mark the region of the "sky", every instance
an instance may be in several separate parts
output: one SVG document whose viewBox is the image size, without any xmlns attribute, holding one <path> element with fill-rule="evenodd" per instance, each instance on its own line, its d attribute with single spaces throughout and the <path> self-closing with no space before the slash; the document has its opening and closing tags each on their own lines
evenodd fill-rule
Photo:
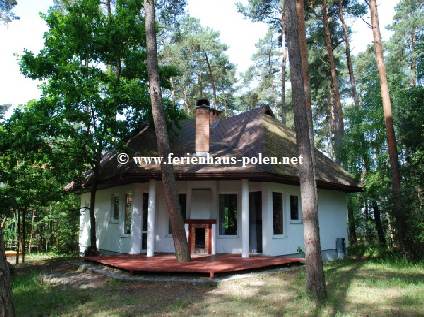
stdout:
<svg viewBox="0 0 424 317">
<path fill-rule="evenodd" d="M 11 104 L 15 107 L 20 104 L 26 104 L 30 99 L 39 99 L 41 91 L 37 87 L 40 82 L 29 79 L 20 74 L 17 55 L 21 55 L 26 49 L 37 54 L 44 44 L 43 35 L 47 30 L 44 20 L 40 17 L 39 13 L 46 13 L 49 7 L 53 4 L 53 0 L 18 0 L 18 4 L 14 10 L 15 14 L 20 17 L 20 20 L 15 20 L 7 26 L 0 25 L 0 43 L 2 43 L 0 50 L 0 104 Z M 231 62 L 238 65 L 238 72 L 245 71 L 251 64 L 251 57 L 255 51 L 255 45 L 259 39 L 265 36 L 267 29 L 265 24 L 251 22 L 238 13 L 235 6 L 235 2 L 247 3 L 247 0 L 188 0 L 188 13 L 192 16 L 201 20 L 202 25 L 220 31 L 221 41 L 229 46 L 228 54 Z M 360 18 L 351 25 L 354 32 L 352 39 L 352 50 L 354 54 L 364 51 L 367 45 L 372 43 L 372 32 Z M 380 24 L 383 40 L 388 40 L 391 33 L 383 28 L 391 23 L 394 12 L 394 7 L 400 0 L 377 0 L 380 20 Z"/>
</svg>

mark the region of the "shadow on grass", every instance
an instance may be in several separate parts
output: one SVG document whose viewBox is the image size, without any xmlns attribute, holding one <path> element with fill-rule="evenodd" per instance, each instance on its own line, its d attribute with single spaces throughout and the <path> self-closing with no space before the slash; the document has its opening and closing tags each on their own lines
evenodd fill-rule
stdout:
<svg viewBox="0 0 424 317">
<path fill-rule="evenodd" d="M 363 267 L 364 263 L 363 261 L 354 261 L 346 259 L 344 260 L 339 260 L 325 264 L 331 267 L 325 270 L 327 287 L 327 300 L 323 304 L 319 306 L 319 310 L 326 308 L 331 310 L 331 314 L 333 315 L 337 313 L 351 313 L 346 311 L 348 291 L 354 279 L 356 279 L 359 271 Z"/>
<path fill-rule="evenodd" d="M 63 275 L 62 282 L 58 284 L 50 284 L 44 274 L 48 274 L 42 267 L 37 270 L 21 273 L 13 277 L 12 282 L 16 312 L 16 316 L 59 316 L 63 315 L 82 316 L 89 316 L 93 315 L 102 316 L 118 315 L 123 316 L 133 316 L 171 312 L 177 309 L 182 309 L 198 301 L 202 301 L 206 293 L 211 289 L 211 285 L 199 286 L 178 282 L 125 282 L 119 281 L 89 272 L 79 272 L 76 267 L 72 270 L 67 270 Z M 77 277 L 80 274 L 84 274 L 82 278 L 97 280 L 97 283 L 91 285 L 68 282 L 65 280 Z M 59 268 L 55 273 L 60 276 L 63 268 Z"/>
</svg>

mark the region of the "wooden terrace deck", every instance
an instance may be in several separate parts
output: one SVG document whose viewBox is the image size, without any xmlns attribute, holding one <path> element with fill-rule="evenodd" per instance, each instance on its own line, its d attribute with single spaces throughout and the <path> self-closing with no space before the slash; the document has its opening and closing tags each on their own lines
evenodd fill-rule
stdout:
<svg viewBox="0 0 424 317">
<path fill-rule="evenodd" d="M 191 262 L 177 262 L 174 254 L 162 253 L 158 253 L 153 257 L 147 257 L 146 254 L 126 254 L 102 256 L 90 257 L 86 257 L 85 260 L 96 262 L 129 271 L 132 275 L 136 272 L 178 273 L 207 273 L 213 279 L 217 273 L 233 272 L 245 270 L 262 268 L 280 265 L 295 263 L 306 260 L 302 258 L 286 257 L 276 257 L 256 255 L 252 255 L 248 258 L 242 258 L 240 254 L 193 255 Z"/>
</svg>

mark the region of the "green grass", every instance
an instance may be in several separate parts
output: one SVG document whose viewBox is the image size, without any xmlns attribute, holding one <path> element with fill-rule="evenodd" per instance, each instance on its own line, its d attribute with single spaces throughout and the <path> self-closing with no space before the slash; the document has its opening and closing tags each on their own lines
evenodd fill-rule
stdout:
<svg viewBox="0 0 424 317">
<path fill-rule="evenodd" d="M 76 291 L 58 291 L 57 288 L 47 283 L 43 283 L 41 274 L 35 271 L 32 271 L 24 275 L 19 275 L 12 278 L 12 283 L 15 305 L 18 316 L 35 316 L 39 312 L 46 315 L 55 314 L 54 311 L 60 311 L 64 308 L 68 307 L 71 308 L 74 303 L 84 301 L 84 292 Z"/>
<path fill-rule="evenodd" d="M 344 260 L 326 263 L 325 268 L 328 299 L 317 308 L 305 291 L 305 268 L 291 272 L 257 276 L 244 279 L 221 282 L 218 286 L 204 285 L 195 285 L 179 282 L 157 283 L 133 281 L 127 282 L 103 278 L 103 282 L 93 288 L 86 289 L 43 283 L 43 273 L 32 271 L 13 277 L 13 287 L 17 316 L 138 316 L 142 315 L 163 316 L 213 315 L 222 316 L 236 315 L 251 316 L 327 316 L 424 316 L 424 264 L 410 264 L 403 261 L 374 259 L 367 261 Z M 75 274 L 82 274 L 76 267 Z"/>
</svg>

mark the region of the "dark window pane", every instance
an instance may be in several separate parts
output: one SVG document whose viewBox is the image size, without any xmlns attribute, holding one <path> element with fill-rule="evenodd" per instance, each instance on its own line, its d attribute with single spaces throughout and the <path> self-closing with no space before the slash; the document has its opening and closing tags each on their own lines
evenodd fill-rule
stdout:
<svg viewBox="0 0 424 317">
<path fill-rule="evenodd" d="M 147 233 L 142 233 L 142 250 L 147 250 Z"/>
<path fill-rule="evenodd" d="M 183 217 L 183 220 L 186 220 L 186 194 L 179 194 L 179 202 L 181 210 L 181 213 Z M 169 220 L 168 234 L 172 234 L 172 230 L 171 225 Z"/>
<path fill-rule="evenodd" d="M 142 231 L 147 231 L 147 227 L 148 213 L 149 195 L 148 193 L 143 193 L 143 214 Z"/>
<path fill-rule="evenodd" d="M 279 193 L 273 192 L 273 234 L 283 234 L 283 219 L 282 200 L 282 193 Z"/>
<path fill-rule="evenodd" d="M 125 207 L 125 214 L 124 233 L 127 234 L 131 234 L 131 230 L 132 212 L 132 193 L 128 193 L 126 194 Z"/>
<path fill-rule="evenodd" d="M 119 220 L 119 196 L 114 196 L 113 211 L 113 219 L 115 220 Z"/>
<path fill-rule="evenodd" d="M 298 196 L 290 196 L 290 208 L 291 220 L 300 220 L 299 213 L 299 201 Z"/>
<path fill-rule="evenodd" d="M 237 194 L 219 194 L 219 235 L 237 235 Z"/>
</svg>

